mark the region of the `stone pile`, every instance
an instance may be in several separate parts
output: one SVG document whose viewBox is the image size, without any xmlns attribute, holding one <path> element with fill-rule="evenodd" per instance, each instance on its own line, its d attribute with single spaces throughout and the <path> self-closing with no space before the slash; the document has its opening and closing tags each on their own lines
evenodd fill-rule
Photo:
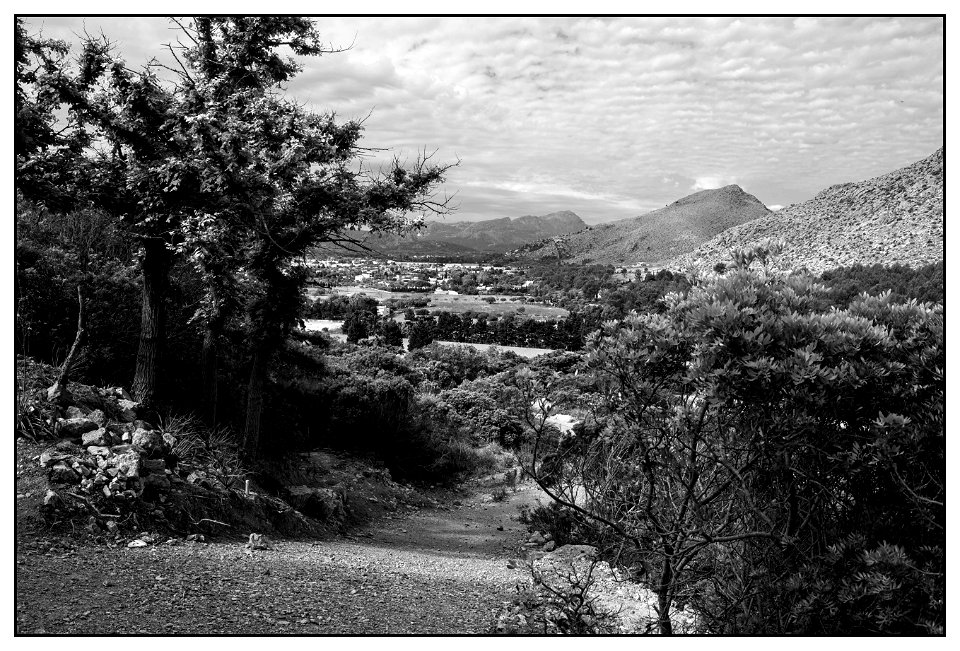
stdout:
<svg viewBox="0 0 960 651">
<path fill-rule="evenodd" d="M 554 551 L 556 547 L 556 543 L 550 533 L 543 533 L 539 531 L 534 531 L 527 541 L 522 545 L 522 549 L 529 558 L 531 554 L 536 555 L 538 551 L 546 553 Z"/>
<path fill-rule="evenodd" d="M 54 490 L 47 491 L 43 506 L 49 511 L 70 510 L 66 495 L 95 504 L 111 504 L 119 508 L 103 509 L 110 511 L 125 511 L 143 497 L 144 491 L 151 491 L 151 497 L 181 480 L 175 473 L 176 459 L 173 450 L 177 442 L 175 437 L 156 428 L 138 418 L 139 405 L 122 389 L 99 389 L 77 385 L 76 395 L 83 396 L 82 402 L 68 406 L 56 420 L 56 431 L 63 438 L 39 454 L 39 465 L 47 470 L 48 478 Z M 90 528 L 104 530 L 115 537 L 119 528 L 114 516 L 105 516 Z"/>
<path fill-rule="evenodd" d="M 84 494 L 113 499 L 127 500 L 139 497 L 148 486 L 163 488 L 170 486 L 172 473 L 167 462 L 176 443 L 176 438 L 152 427 L 136 417 L 137 404 L 127 399 L 116 400 L 116 413 L 120 415 L 121 421 L 109 420 L 103 410 L 71 406 L 67 408 L 65 416 L 57 420 L 58 431 L 65 438 L 40 454 L 39 465 L 48 469 L 49 480 L 55 485 L 74 484 Z"/>
</svg>

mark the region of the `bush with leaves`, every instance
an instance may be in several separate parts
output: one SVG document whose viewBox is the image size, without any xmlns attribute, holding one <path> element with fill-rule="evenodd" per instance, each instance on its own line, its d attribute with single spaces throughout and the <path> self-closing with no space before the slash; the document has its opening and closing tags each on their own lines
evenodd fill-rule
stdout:
<svg viewBox="0 0 960 651">
<path fill-rule="evenodd" d="M 893 302 L 889 296 L 862 297 L 845 310 L 821 310 L 825 288 L 807 277 L 751 267 L 768 260 L 774 249 L 739 255 L 725 275 L 706 278 L 683 295 L 668 295 L 664 314 L 644 314 L 606 325 L 590 342 L 589 364 L 603 394 L 602 428 L 566 451 L 538 433 L 539 456 L 565 454 L 560 480 L 544 487 L 558 502 L 603 525 L 646 558 L 642 566 L 659 600 L 661 632 L 671 632 L 670 611 L 675 603 L 693 603 L 708 628 L 720 632 L 811 632 L 803 605 L 832 595 L 858 614 L 835 617 L 830 609 L 818 614 L 817 632 L 934 632 L 943 624 L 941 555 L 944 523 L 943 316 L 940 306 Z M 897 569 L 870 582 L 858 577 L 856 564 L 831 562 L 831 550 L 851 536 L 862 537 L 865 550 L 900 550 L 883 556 L 888 564 L 904 559 Z M 803 582 L 808 593 L 797 593 L 789 577 L 836 572 L 825 584 Z M 872 599 L 864 601 L 855 590 L 874 590 Z"/>
<path fill-rule="evenodd" d="M 418 320 L 414 321 L 409 321 L 405 322 L 406 332 L 408 339 L 408 350 L 413 351 L 425 347 L 433 342 L 433 337 L 432 326 L 428 320 Z"/>
<path fill-rule="evenodd" d="M 176 440 L 172 452 L 178 463 L 201 471 L 227 488 L 243 488 L 243 481 L 249 473 L 243 462 L 236 435 L 225 428 L 210 428 L 191 415 L 172 414 L 160 420 L 159 426 L 162 433 L 174 436 Z"/>
</svg>

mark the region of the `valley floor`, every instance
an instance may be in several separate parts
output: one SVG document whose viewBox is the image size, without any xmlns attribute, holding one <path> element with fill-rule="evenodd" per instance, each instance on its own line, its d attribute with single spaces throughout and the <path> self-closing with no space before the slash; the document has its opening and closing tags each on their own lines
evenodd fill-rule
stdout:
<svg viewBox="0 0 960 651">
<path fill-rule="evenodd" d="M 497 610 L 515 591 L 515 584 L 524 578 L 523 570 L 506 567 L 527 534 L 517 519 L 519 504 L 533 504 L 540 493 L 526 484 L 505 502 L 492 502 L 489 494 L 475 492 L 450 505 L 387 517 L 347 536 L 328 541 L 278 540 L 272 550 L 247 551 L 244 541 L 164 544 L 142 548 L 114 548 L 47 541 L 24 530 L 19 531 L 16 560 L 16 630 L 21 634 L 489 634 Z"/>
</svg>

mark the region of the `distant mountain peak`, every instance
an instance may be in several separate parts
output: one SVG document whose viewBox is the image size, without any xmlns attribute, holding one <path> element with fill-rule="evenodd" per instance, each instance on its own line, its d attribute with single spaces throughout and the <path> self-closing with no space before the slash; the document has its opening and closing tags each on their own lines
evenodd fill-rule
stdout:
<svg viewBox="0 0 960 651">
<path fill-rule="evenodd" d="M 757 198 L 747 193 L 736 184 L 720 188 L 699 191 L 681 198 L 665 207 L 643 215 L 596 226 L 588 230 L 564 238 L 571 261 L 617 264 L 631 264 L 639 262 L 655 262 L 671 258 L 694 249 L 697 245 L 729 227 L 766 215 L 770 212 Z M 554 248 L 545 246 L 522 255 L 534 257 L 546 257 L 556 255 Z"/>
<path fill-rule="evenodd" d="M 943 210 L 943 168 L 944 150 L 942 146 L 930 156 L 905 167 L 871 179 L 835 184 L 817 193 L 811 199 L 790 205 L 768 215 L 721 232 L 695 250 L 672 261 L 670 265 L 681 268 L 692 265 L 705 270 L 729 259 L 730 249 L 747 247 L 766 239 L 784 240 L 786 246 L 779 263 L 793 269 L 804 267 L 813 272 L 860 263 L 900 264 L 917 266 L 943 260 L 944 215 Z"/>
</svg>

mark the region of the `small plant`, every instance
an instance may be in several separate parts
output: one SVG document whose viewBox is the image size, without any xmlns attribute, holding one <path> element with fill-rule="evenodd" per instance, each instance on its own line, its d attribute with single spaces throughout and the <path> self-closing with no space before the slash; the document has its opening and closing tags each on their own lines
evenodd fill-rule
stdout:
<svg viewBox="0 0 960 651">
<path fill-rule="evenodd" d="M 585 538 L 581 533 L 580 524 L 571 511 L 555 502 L 551 502 L 549 506 L 538 505 L 532 509 L 526 506 L 521 507 L 519 518 L 520 522 L 535 530 L 550 534 L 558 547 L 569 544 L 575 544 Z"/>
<path fill-rule="evenodd" d="M 16 434 L 37 441 L 54 437 L 53 415 L 48 405 L 36 399 L 36 389 L 50 384 L 54 376 L 52 369 L 36 363 L 25 357 L 18 357 L 16 376 L 17 383 L 16 390 Z"/>
<path fill-rule="evenodd" d="M 535 588 L 539 590 L 544 599 L 543 634 L 556 633 L 570 635 L 593 635 L 614 634 L 618 632 L 617 618 L 619 614 L 603 607 L 598 601 L 598 597 L 592 589 L 596 584 L 595 571 L 602 561 L 592 557 L 587 563 L 572 562 L 568 565 L 554 565 L 548 572 L 530 562 L 526 564 Z"/>
<path fill-rule="evenodd" d="M 504 478 L 504 485 L 508 488 L 515 493 L 517 489 L 518 473 L 518 468 L 513 468 L 505 473 Z"/>
<path fill-rule="evenodd" d="M 210 429 L 205 427 L 192 415 L 173 415 L 161 420 L 160 427 L 165 434 L 171 434 L 177 439 L 172 451 L 181 462 L 201 467 L 213 477 L 228 488 L 240 485 L 248 473 L 242 462 L 239 446 L 234 435 L 228 428 L 220 427 Z"/>
<path fill-rule="evenodd" d="M 491 496 L 494 502 L 504 502 L 509 498 L 509 494 L 506 488 L 501 486 L 494 490 Z"/>
</svg>

